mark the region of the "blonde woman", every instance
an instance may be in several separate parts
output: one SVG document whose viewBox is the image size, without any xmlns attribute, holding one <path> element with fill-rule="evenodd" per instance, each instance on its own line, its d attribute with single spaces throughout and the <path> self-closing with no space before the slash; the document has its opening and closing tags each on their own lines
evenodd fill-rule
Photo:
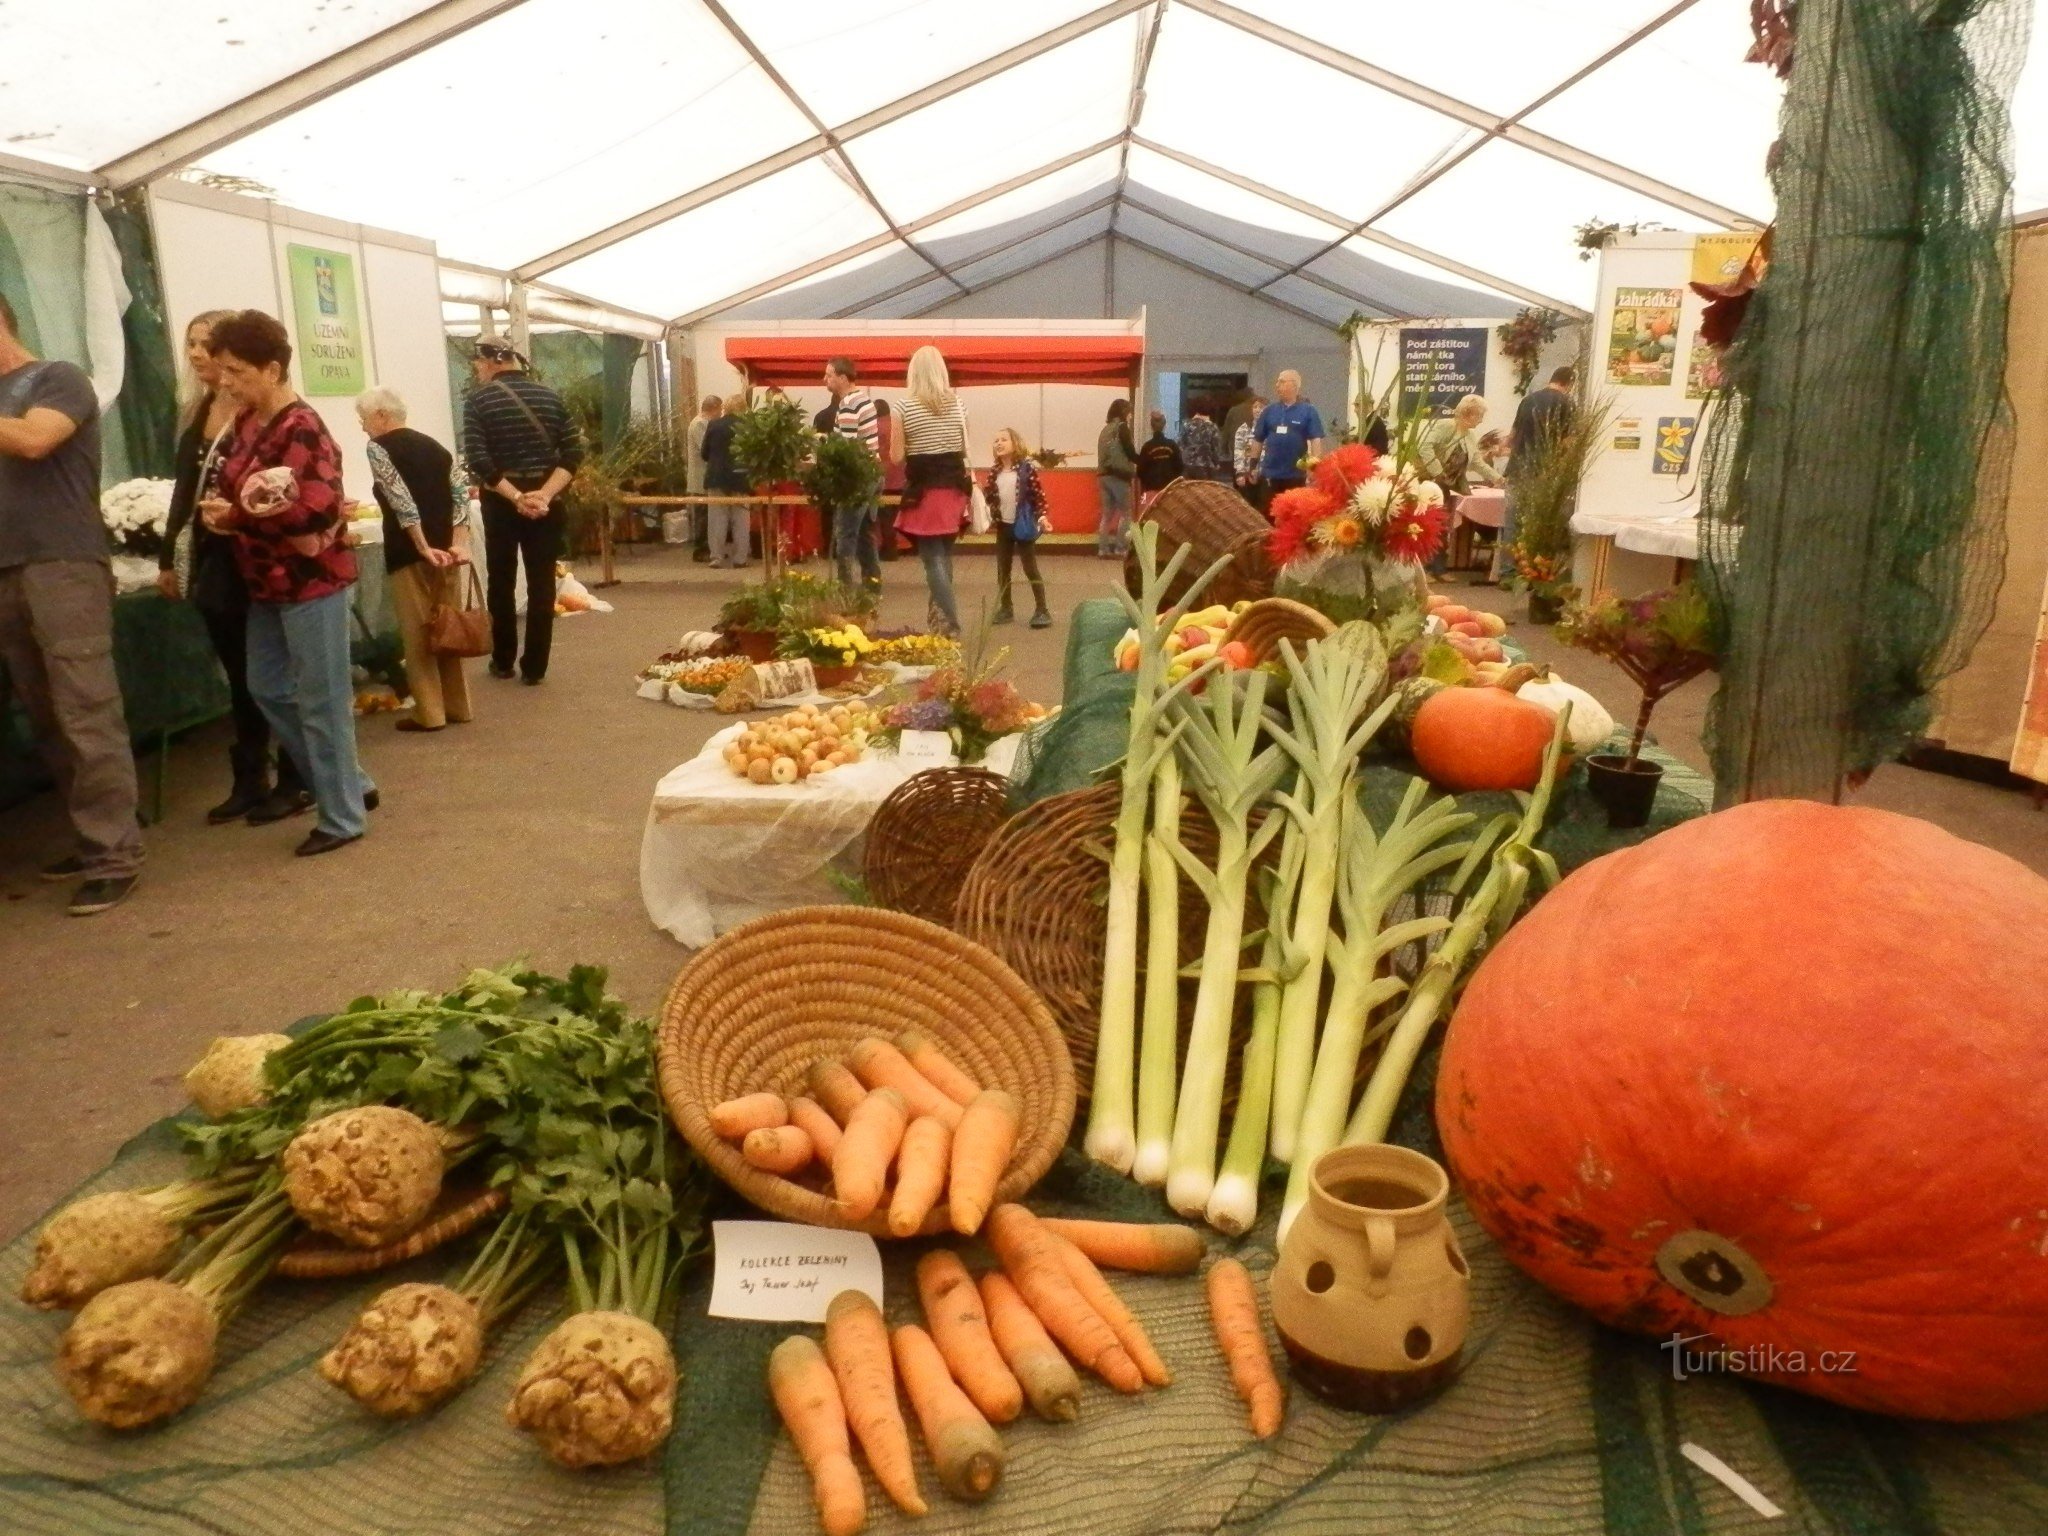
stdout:
<svg viewBox="0 0 2048 1536">
<path fill-rule="evenodd" d="M 288 754 L 278 752 L 275 788 L 272 782 L 272 737 L 269 722 L 248 687 L 247 642 L 248 590 L 236 566 L 233 536 L 214 533 L 194 514 L 226 455 L 240 403 L 219 388 L 219 369 L 210 347 L 214 327 L 237 312 L 211 309 L 192 318 L 185 329 L 181 378 L 180 434 L 175 451 L 175 479 L 161 554 L 158 586 L 165 598 L 189 600 L 200 615 L 229 684 L 234 735 L 229 751 L 232 779 L 230 795 L 206 813 L 210 825 L 225 825 L 264 811 L 288 814 L 311 803 Z M 189 527 L 189 558 L 180 570 L 176 547 Z"/>
<path fill-rule="evenodd" d="M 997 547 L 998 607 L 992 623 L 1013 623 L 1012 582 L 1012 557 L 1020 561 L 1034 598 L 1033 629 L 1051 626 L 1045 586 L 1035 555 L 1035 543 L 1045 525 L 1046 510 L 1042 488 L 1023 438 L 1013 429 L 999 430 L 992 445 L 992 463 L 984 493 L 994 519 Z"/>
<path fill-rule="evenodd" d="M 930 620 L 935 632 L 958 635 L 960 624 L 952 582 L 953 548 L 967 515 L 971 485 L 966 457 L 966 412 L 951 384 L 946 363 L 936 347 L 926 345 L 914 351 L 908 366 L 906 399 L 891 419 L 896 454 L 905 464 L 905 485 L 895 531 L 911 538 L 925 569 L 930 603 Z"/>
</svg>

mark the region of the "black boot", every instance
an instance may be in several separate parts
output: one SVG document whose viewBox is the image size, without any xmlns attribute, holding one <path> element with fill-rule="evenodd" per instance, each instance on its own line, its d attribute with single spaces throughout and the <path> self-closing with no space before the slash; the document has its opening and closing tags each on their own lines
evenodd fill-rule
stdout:
<svg viewBox="0 0 2048 1536">
<path fill-rule="evenodd" d="M 271 794 L 271 784 L 266 754 L 249 754 L 235 748 L 230 754 L 234 775 L 230 796 L 206 812 L 208 825 L 224 825 L 242 819 Z"/>
</svg>

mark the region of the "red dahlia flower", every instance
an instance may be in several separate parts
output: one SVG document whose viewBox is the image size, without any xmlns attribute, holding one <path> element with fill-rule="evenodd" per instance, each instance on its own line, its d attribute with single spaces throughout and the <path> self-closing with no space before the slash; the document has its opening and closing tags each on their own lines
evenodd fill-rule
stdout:
<svg viewBox="0 0 2048 1536">
<path fill-rule="evenodd" d="M 1441 507 L 1422 507 L 1411 504 L 1391 514 L 1383 528 L 1382 536 L 1388 557 L 1420 564 L 1433 557 L 1442 546 L 1448 526 L 1448 516 Z"/>
</svg>

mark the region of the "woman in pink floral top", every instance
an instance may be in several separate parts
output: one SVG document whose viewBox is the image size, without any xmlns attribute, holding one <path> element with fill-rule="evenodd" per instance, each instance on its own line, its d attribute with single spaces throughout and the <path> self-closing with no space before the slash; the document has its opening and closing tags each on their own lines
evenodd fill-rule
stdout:
<svg viewBox="0 0 2048 1536">
<path fill-rule="evenodd" d="M 357 578 L 355 556 L 346 542 L 339 450 L 318 415 L 298 395 L 288 379 L 292 350 L 286 329 L 274 318 L 252 309 L 215 323 L 211 341 L 222 387 L 242 405 L 233 442 L 220 467 L 215 497 L 201 504 L 208 527 L 234 536 L 237 565 L 249 590 L 248 678 L 251 691 L 312 790 L 317 826 L 295 849 L 301 857 L 327 852 L 361 839 L 378 794 L 357 763 L 349 650 L 349 588 Z M 282 816 L 305 806 L 279 807 Z"/>
</svg>

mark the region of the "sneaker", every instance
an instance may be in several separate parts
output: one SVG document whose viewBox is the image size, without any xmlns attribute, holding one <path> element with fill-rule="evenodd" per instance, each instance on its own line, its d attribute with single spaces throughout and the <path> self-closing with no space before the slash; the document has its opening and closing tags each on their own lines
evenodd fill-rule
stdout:
<svg viewBox="0 0 2048 1536">
<path fill-rule="evenodd" d="M 1014 611 L 1008 607 L 1002 607 L 996 611 L 990 622 L 995 625 L 1005 625 L 1014 623 Z"/>
<path fill-rule="evenodd" d="M 75 890 L 68 908 L 69 914 L 75 916 L 95 915 L 117 905 L 132 893 L 139 881 L 139 874 L 122 877 L 87 880 Z"/>
<path fill-rule="evenodd" d="M 277 789 L 247 813 L 246 820 L 250 826 L 264 826 L 301 814 L 311 809 L 314 803 L 311 793 L 304 790 L 288 791 Z"/>
<path fill-rule="evenodd" d="M 510 667 L 501 668 L 494 663 L 489 666 L 489 675 L 493 678 L 501 680 L 509 680 L 517 675 L 514 669 Z"/>
<path fill-rule="evenodd" d="M 40 878 L 45 881 L 56 883 L 80 878 L 85 872 L 85 864 L 79 856 L 69 856 L 40 870 Z"/>
<path fill-rule="evenodd" d="M 1052 617 L 1048 611 L 1041 609 L 1033 613 L 1028 626 L 1034 629 L 1042 629 L 1051 627 L 1054 621 Z"/>
<path fill-rule="evenodd" d="M 521 681 L 524 686 L 539 686 L 543 681 L 545 677 L 536 675 L 521 675 Z"/>
</svg>

